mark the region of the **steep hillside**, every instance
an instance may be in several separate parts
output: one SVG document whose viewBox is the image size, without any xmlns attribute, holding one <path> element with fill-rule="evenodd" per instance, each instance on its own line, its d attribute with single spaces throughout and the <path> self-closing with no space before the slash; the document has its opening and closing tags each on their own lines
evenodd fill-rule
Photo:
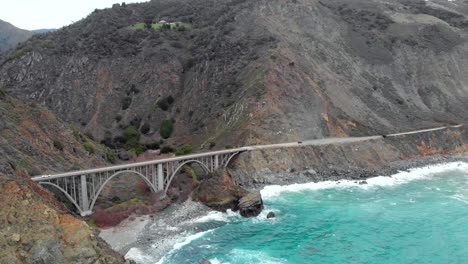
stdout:
<svg viewBox="0 0 468 264">
<path fill-rule="evenodd" d="M 49 111 L 33 102 L 29 103 L 22 102 L 7 95 L 4 91 L 0 90 L 0 172 L 9 176 L 20 175 L 27 175 L 31 176 L 79 169 L 106 165 L 108 159 L 112 160 L 112 154 L 104 147 L 92 141 L 85 135 L 73 129 L 62 121 Z"/>
<path fill-rule="evenodd" d="M 107 10 L 97 10 L 84 20 L 52 33 L 36 36 L 3 59 L 0 71 L 0 86 L 16 97 L 33 100 L 45 105 L 64 120 L 74 123 L 79 130 L 89 133 L 95 138 L 112 147 L 136 147 L 124 133 L 129 126 L 139 129 L 137 140 L 146 144 L 166 137 L 165 144 L 176 145 L 189 142 L 206 147 L 222 148 L 236 144 L 290 141 L 325 137 L 385 133 L 466 121 L 468 114 L 468 88 L 467 4 L 461 1 L 357 0 L 298 0 L 292 1 L 270 0 L 162 0 L 122 6 L 117 4 Z M 177 23 L 170 26 L 162 25 L 161 20 Z"/>
<path fill-rule="evenodd" d="M 6 50 L 14 47 L 19 43 L 24 41 L 31 37 L 33 33 L 27 30 L 23 30 L 16 27 L 7 22 L 0 20 L 0 53 L 6 51 Z"/>
</svg>

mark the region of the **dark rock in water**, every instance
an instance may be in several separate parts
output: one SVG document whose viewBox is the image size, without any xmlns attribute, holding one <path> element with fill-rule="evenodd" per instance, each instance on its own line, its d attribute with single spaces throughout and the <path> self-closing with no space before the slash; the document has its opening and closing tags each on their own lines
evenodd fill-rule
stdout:
<svg viewBox="0 0 468 264">
<path fill-rule="evenodd" d="M 263 209 L 263 203 L 260 192 L 259 191 L 255 191 L 250 193 L 243 197 L 239 200 L 239 207 L 240 215 L 244 217 L 255 217 L 259 215 Z"/>
<path fill-rule="evenodd" d="M 269 212 L 267 215 L 267 219 L 274 218 L 276 216 L 274 212 Z"/>
<path fill-rule="evenodd" d="M 360 180 L 359 185 L 363 185 L 368 184 L 367 181 L 361 181 Z"/>
<path fill-rule="evenodd" d="M 204 258 L 205 259 L 203 259 L 199 262 L 197 263 L 200 264 L 212 264 L 210 261 Z"/>
</svg>

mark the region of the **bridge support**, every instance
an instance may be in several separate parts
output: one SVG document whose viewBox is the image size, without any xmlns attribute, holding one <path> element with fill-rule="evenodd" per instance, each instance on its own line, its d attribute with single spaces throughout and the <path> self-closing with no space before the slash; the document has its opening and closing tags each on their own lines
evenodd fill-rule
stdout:
<svg viewBox="0 0 468 264">
<path fill-rule="evenodd" d="M 219 155 L 215 155 L 214 158 L 214 170 L 217 170 L 219 167 Z"/>
<path fill-rule="evenodd" d="M 89 206 L 88 193 L 87 186 L 86 175 L 81 175 L 81 185 L 80 187 L 81 191 L 80 200 L 82 212 L 81 213 L 82 216 L 86 216 L 91 214 L 93 213 L 89 210 Z"/>
<path fill-rule="evenodd" d="M 164 189 L 164 179 L 163 164 L 158 164 L 158 176 L 157 187 L 157 191 L 163 191 Z M 164 195 L 165 197 L 165 194 Z"/>
</svg>

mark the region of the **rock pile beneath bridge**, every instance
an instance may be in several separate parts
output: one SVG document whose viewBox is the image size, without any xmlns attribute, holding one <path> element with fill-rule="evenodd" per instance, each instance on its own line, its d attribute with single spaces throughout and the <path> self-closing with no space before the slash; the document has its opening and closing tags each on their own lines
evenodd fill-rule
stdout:
<svg viewBox="0 0 468 264">
<path fill-rule="evenodd" d="M 255 217 L 263 210 L 263 202 L 259 191 L 250 193 L 241 187 L 236 185 L 227 171 L 217 171 L 201 182 L 199 186 L 195 190 L 192 195 L 193 200 L 196 201 L 201 202 L 213 209 L 224 212 L 229 209 L 236 211 L 240 211 L 240 214 L 245 217 Z"/>
</svg>

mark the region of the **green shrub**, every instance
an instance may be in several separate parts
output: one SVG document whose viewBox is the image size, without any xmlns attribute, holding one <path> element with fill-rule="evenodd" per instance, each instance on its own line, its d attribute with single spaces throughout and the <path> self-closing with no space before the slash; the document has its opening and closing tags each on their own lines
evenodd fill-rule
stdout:
<svg viewBox="0 0 468 264">
<path fill-rule="evenodd" d="M 158 141 L 153 142 L 148 144 L 146 144 L 147 149 L 154 150 L 160 149 L 160 142 Z"/>
<path fill-rule="evenodd" d="M 138 156 L 146 151 L 146 146 L 141 144 L 139 144 L 131 150 Z"/>
<path fill-rule="evenodd" d="M 216 143 L 215 142 L 211 142 L 210 141 L 209 146 L 210 149 L 216 146 Z"/>
<path fill-rule="evenodd" d="M 93 144 L 91 142 L 87 141 L 88 142 L 83 143 L 83 146 L 86 151 L 91 154 L 93 154 L 95 151 Z"/>
<path fill-rule="evenodd" d="M 130 126 L 125 129 L 124 135 L 127 140 L 130 139 L 135 138 L 139 138 L 139 132 L 137 128 L 133 126 Z"/>
<path fill-rule="evenodd" d="M 32 48 L 28 47 L 27 48 L 19 49 L 21 50 L 16 50 L 13 54 L 11 58 L 14 59 L 20 58 L 21 57 L 32 51 Z"/>
<path fill-rule="evenodd" d="M 173 131 L 173 121 L 169 120 L 163 120 L 162 124 L 161 125 L 160 131 L 160 135 L 165 139 L 169 138 L 171 135 Z"/>
<path fill-rule="evenodd" d="M 169 109 L 169 105 L 166 99 L 163 99 L 159 101 L 158 100 L 157 105 L 161 110 L 166 111 Z"/>
<path fill-rule="evenodd" d="M 233 146 L 231 145 L 225 145 L 225 149 L 233 149 Z"/>
<path fill-rule="evenodd" d="M 113 151 L 114 150 L 108 149 L 106 153 L 106 157 L 107 161 L 112 162 L 110 163 L 115 163 L 116 159 L 115 155 Z"/>
<path fill-rule="evenodd" d="M 179 156 L 191 154 L 193 150 L 192 146 L 189 144 L 185 144 L 181 146 L 176 152 L 176 156 Z"/>
<path fill-rule="evenodd" d="M 173 148 L 169 146 L 163 146 L 161 149 L 161 153 L 166 154 L 166 153 L 170 153 L 174 152 L 174 148 Z"/>
<path fill-rule="evenodd" d="M 53 143 L 54 147 L 59 150 L 62 151 L 63 151 L 64 146 L 63 145 L 60 141 L 55 140 Z"/>
<path fill-rule="evenodd" d="M 120 122 L 122 120 L 122 116 L 121 115 L 117 115 L 115 118 L 116 122 Z"/>
</svg>

